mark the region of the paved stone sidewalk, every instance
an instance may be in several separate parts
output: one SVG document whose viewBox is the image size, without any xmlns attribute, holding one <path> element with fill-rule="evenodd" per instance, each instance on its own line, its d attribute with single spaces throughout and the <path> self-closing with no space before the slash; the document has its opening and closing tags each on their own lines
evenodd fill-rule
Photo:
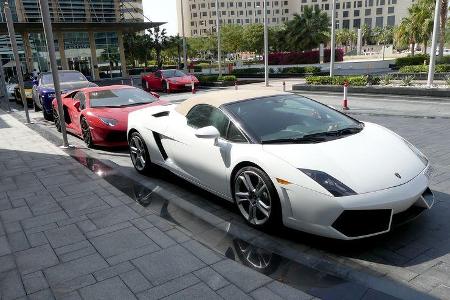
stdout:
<svg viewBox="0 0 450 300">
<path fill-rule="evenodd" d="M 157 299 L 166 297 L 170 299 L 251 299 L 311 299 L 312 297 L 243 266 L 209 249 L 191 237 L 189 232 L 157 216 L 150 210 L 144 208 L 92 172 L 83 167 L 64 152 L 9 115 L 0 112 L 0 299 Z"/>
</svg>

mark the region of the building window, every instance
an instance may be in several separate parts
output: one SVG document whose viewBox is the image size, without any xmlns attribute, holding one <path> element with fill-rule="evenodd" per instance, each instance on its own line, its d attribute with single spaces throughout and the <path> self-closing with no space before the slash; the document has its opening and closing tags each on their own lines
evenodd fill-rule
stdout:
<svg viewBox="0 0 450 300">
<path fill-rule="evenodd" d="M 389 14 L 393 14 L 394 12 L 394 8 L 396 7 L 388 7 L 388 12 Z"/>
<path fill-rule="evenodd" d="M 348 18 L 349 14 L 349 11 L 343 11 L 343 16 L 344 18 Z"/>
<path fill-rule="evenodd" d="M 325 10 L 329 10 L 329 4 L 327 4 L 329 3 L 325 4 Z"/>
<path fill-rule="evenodd" d="M 397 0 L 391 0 L 392 2 L 390 3 L 394 4 L 397 4 Z"/>
<path fill-rule="evenodd" d="M 206 4 L 205 3 L 201 3 L 200 7 L 203 8 L 207 7 L 206 6 Z"/>
<path fill-rule="evenodd" d="M 361 19 L 354 19 L 353 22 L 353 28 L 360 28 L 361 23 L 360 20 Z"/>
<path fill-rule="evenodd" d="M 376 17 L 376 22 L 375 26 L 379 27 L 383 27 L 384 19 L 383 17 Z"/>
<path fill-rule="evenodd" d="M 381 8 L 377 8 L 376 10 L 376 14 L 378 15 L 382 15 L 383 13 L 383 8 L 379 7 Z"/>
<path fill-rule="evenodd" d="M 223 2 L 221 2 L 220 5 L 222 8 L 225 7 L 225 3 Z"/>
<path fill-rule="evenodd" d="M 351 7 L 351 2 L 346 2 L 345 7 L 345 8 L 350 9 Z"/>
<path fill-rule="evenodd" d="M 388 16 L 387 19 L 387 25 L 390 26 L 394 26 L 395 24 L 395 15 L 391 15 L 393 16 Z"/>
<path fill-rule="evenodd" d="M 336 9 L 340 9 L 340 3 L 336 3 Z"/>
<path fill-rule="evenodd" d="M 371 15 L 371 9 L 365 9 L 365 16 L 367 16 Z"/>
<path fill-rule="evenodd" d="M 205 17 L 207 16 L 207 12 L 205 10 L 203 13 L 202 11 L 202 16 Z"/>
<path fill-rule="evenodd" d="M 341 28 L 345 29 L 349 29 L 349 20 L 343 20 L 343 27 Z"/>
<path fill-rule="evenodd" d="M 360 11 L 358 10 L 354 10 L 354 17 L 359 17 L 360 13 Z"/>
<path fill-rule="evenodd" d="M 191 7 L 192 9 L 196 9 L 196 4 L 192 4 Z"/>
<path fill-rule="evenodd" d="M 197 17 L 197 13 L 195 12 L 192 14 L 195 19 Z"/>
<path fill-rule="evenodd" d="M 289 9 L 284 9 L 284 13 L 288 14 L 289 13 Z"/>
<path fill-rule="evenodd" d="M 372 18 L 365 18 L 364 24 L 368 26 L 370 29 L 372 26 Z"/>
</svg>

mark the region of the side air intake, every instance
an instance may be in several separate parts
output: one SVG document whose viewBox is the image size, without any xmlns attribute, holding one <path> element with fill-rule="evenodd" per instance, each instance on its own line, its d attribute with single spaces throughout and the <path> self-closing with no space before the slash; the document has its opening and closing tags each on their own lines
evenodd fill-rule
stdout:
<svg viewBox="0 0 450 300">
<path fill-rule="evenodd" d="M 169 157 L 168 156 L 162 144 L 161 140 L 161 136 L 160 134 L 156 132 L 152 132 L 153 134 L 153 136 L 157 145 L 158 149 L 160 152 L 164 160 L 165 160 Z"/>
</svg>

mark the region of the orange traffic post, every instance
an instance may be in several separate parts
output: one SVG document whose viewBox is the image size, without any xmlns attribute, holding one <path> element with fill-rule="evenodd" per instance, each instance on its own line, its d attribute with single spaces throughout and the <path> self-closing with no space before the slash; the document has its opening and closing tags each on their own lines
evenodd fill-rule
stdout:
<svg viewBox="0 0 450 300">
<path fill-rule="evenodd" d="M 349 82 L 347 81 L 348 80 L 344 81 L 344 96 L 342 108 L 344 110 L 349 110 L 348 103 L 347 95 L 348 91 Z"/>
</svg>

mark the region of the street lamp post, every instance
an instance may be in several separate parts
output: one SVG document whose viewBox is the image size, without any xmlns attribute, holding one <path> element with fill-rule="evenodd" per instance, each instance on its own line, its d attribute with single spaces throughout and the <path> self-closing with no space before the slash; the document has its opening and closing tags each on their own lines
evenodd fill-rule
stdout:
<svg viewBox="0 0 450 300">
<path fill-rule="evenodd" d="M 60 123 L 63 140 L 63 147 L 68 148 L 69 146 L 67 138 L 67 134 L 66 130 L 64 114 L 61 97 L 61 92 L 56 56 L 55 51 L 54 40 L 49 9 L 48 0 L 39 0 L 41 11 L 44 30 L 45 36 L 46 37 L 47 47 L 54 86 L 55 92 L 55 96 L 57 100 L 58 112 Z"/>
<path fill-rule="evenodd" d="M 329 74 L 331 78 L 334 74 L 335 53 L 335 30 L 336 24 L 335 26 L 336 18 L 336 0 L 333 0 L 332 3 L 332 8 L 331 27 L 331 43 L 330 63 L 330 70 Z"/>
<path fill-rule="evenodd" d="M 267 0 L 263 0 L 263 6 L 264 14 L 263 12 L 264 22 L 264 64 L 265 82 L 265 86 L 268 87 L 269 85 L 269 77 L 268 58 L 268 53 L 269 49 L 268 44 L 268 29 L 267 10 Z"/>
<path fill-rule="evenodd" d="M 181 1 L 181 22 L 182 32 L 183 50 L 183 64 L 184 64 L 183 69 L 186 73 L 188 71 L 187 62 L 187 49 L 185 32 L 184 17 L 184 13 L 183 0 L 179 0 Z"/>
<path fill-rule="evenodd" d="M 216 26 L 217 38 L 218 56 L 218 61 L 219 77 L 222 76 L 221 56 L 221 44 L 220 25 L 219 4 L 219 0 L 216 0 L 215 2 L 216 14 Z"/>
<path fill-rule="evenodd" d="M 441 2 L 440 0 L 436 0 L 434 18 L 433 34 L 432 39 L 432 44 L 430 52 L 430 60 L 428 74 L 428 78 L 427 85 L 430 89 L 432 87 L 433 83 L 435 69 L 436 53 L 436 48 L 438 39 L 439 31 L 440 10 L 441 6 Z"/>
<path fill-rule="evenodd" d="M 9 7 L 8 1 L 5 1 L 4 6 L 4 11 L 7 23 L 7 26 L 11 42 L 11 45 L 15 62 L 18 82 L 20 92 L 23 104 L 26 117 L 26 122 L 31 124 L 28 110 L 28 106 L 24 89 L 24 82 L 23 77 L 18 50 L 15 32 L 11 11 Z"/>
</svg>

